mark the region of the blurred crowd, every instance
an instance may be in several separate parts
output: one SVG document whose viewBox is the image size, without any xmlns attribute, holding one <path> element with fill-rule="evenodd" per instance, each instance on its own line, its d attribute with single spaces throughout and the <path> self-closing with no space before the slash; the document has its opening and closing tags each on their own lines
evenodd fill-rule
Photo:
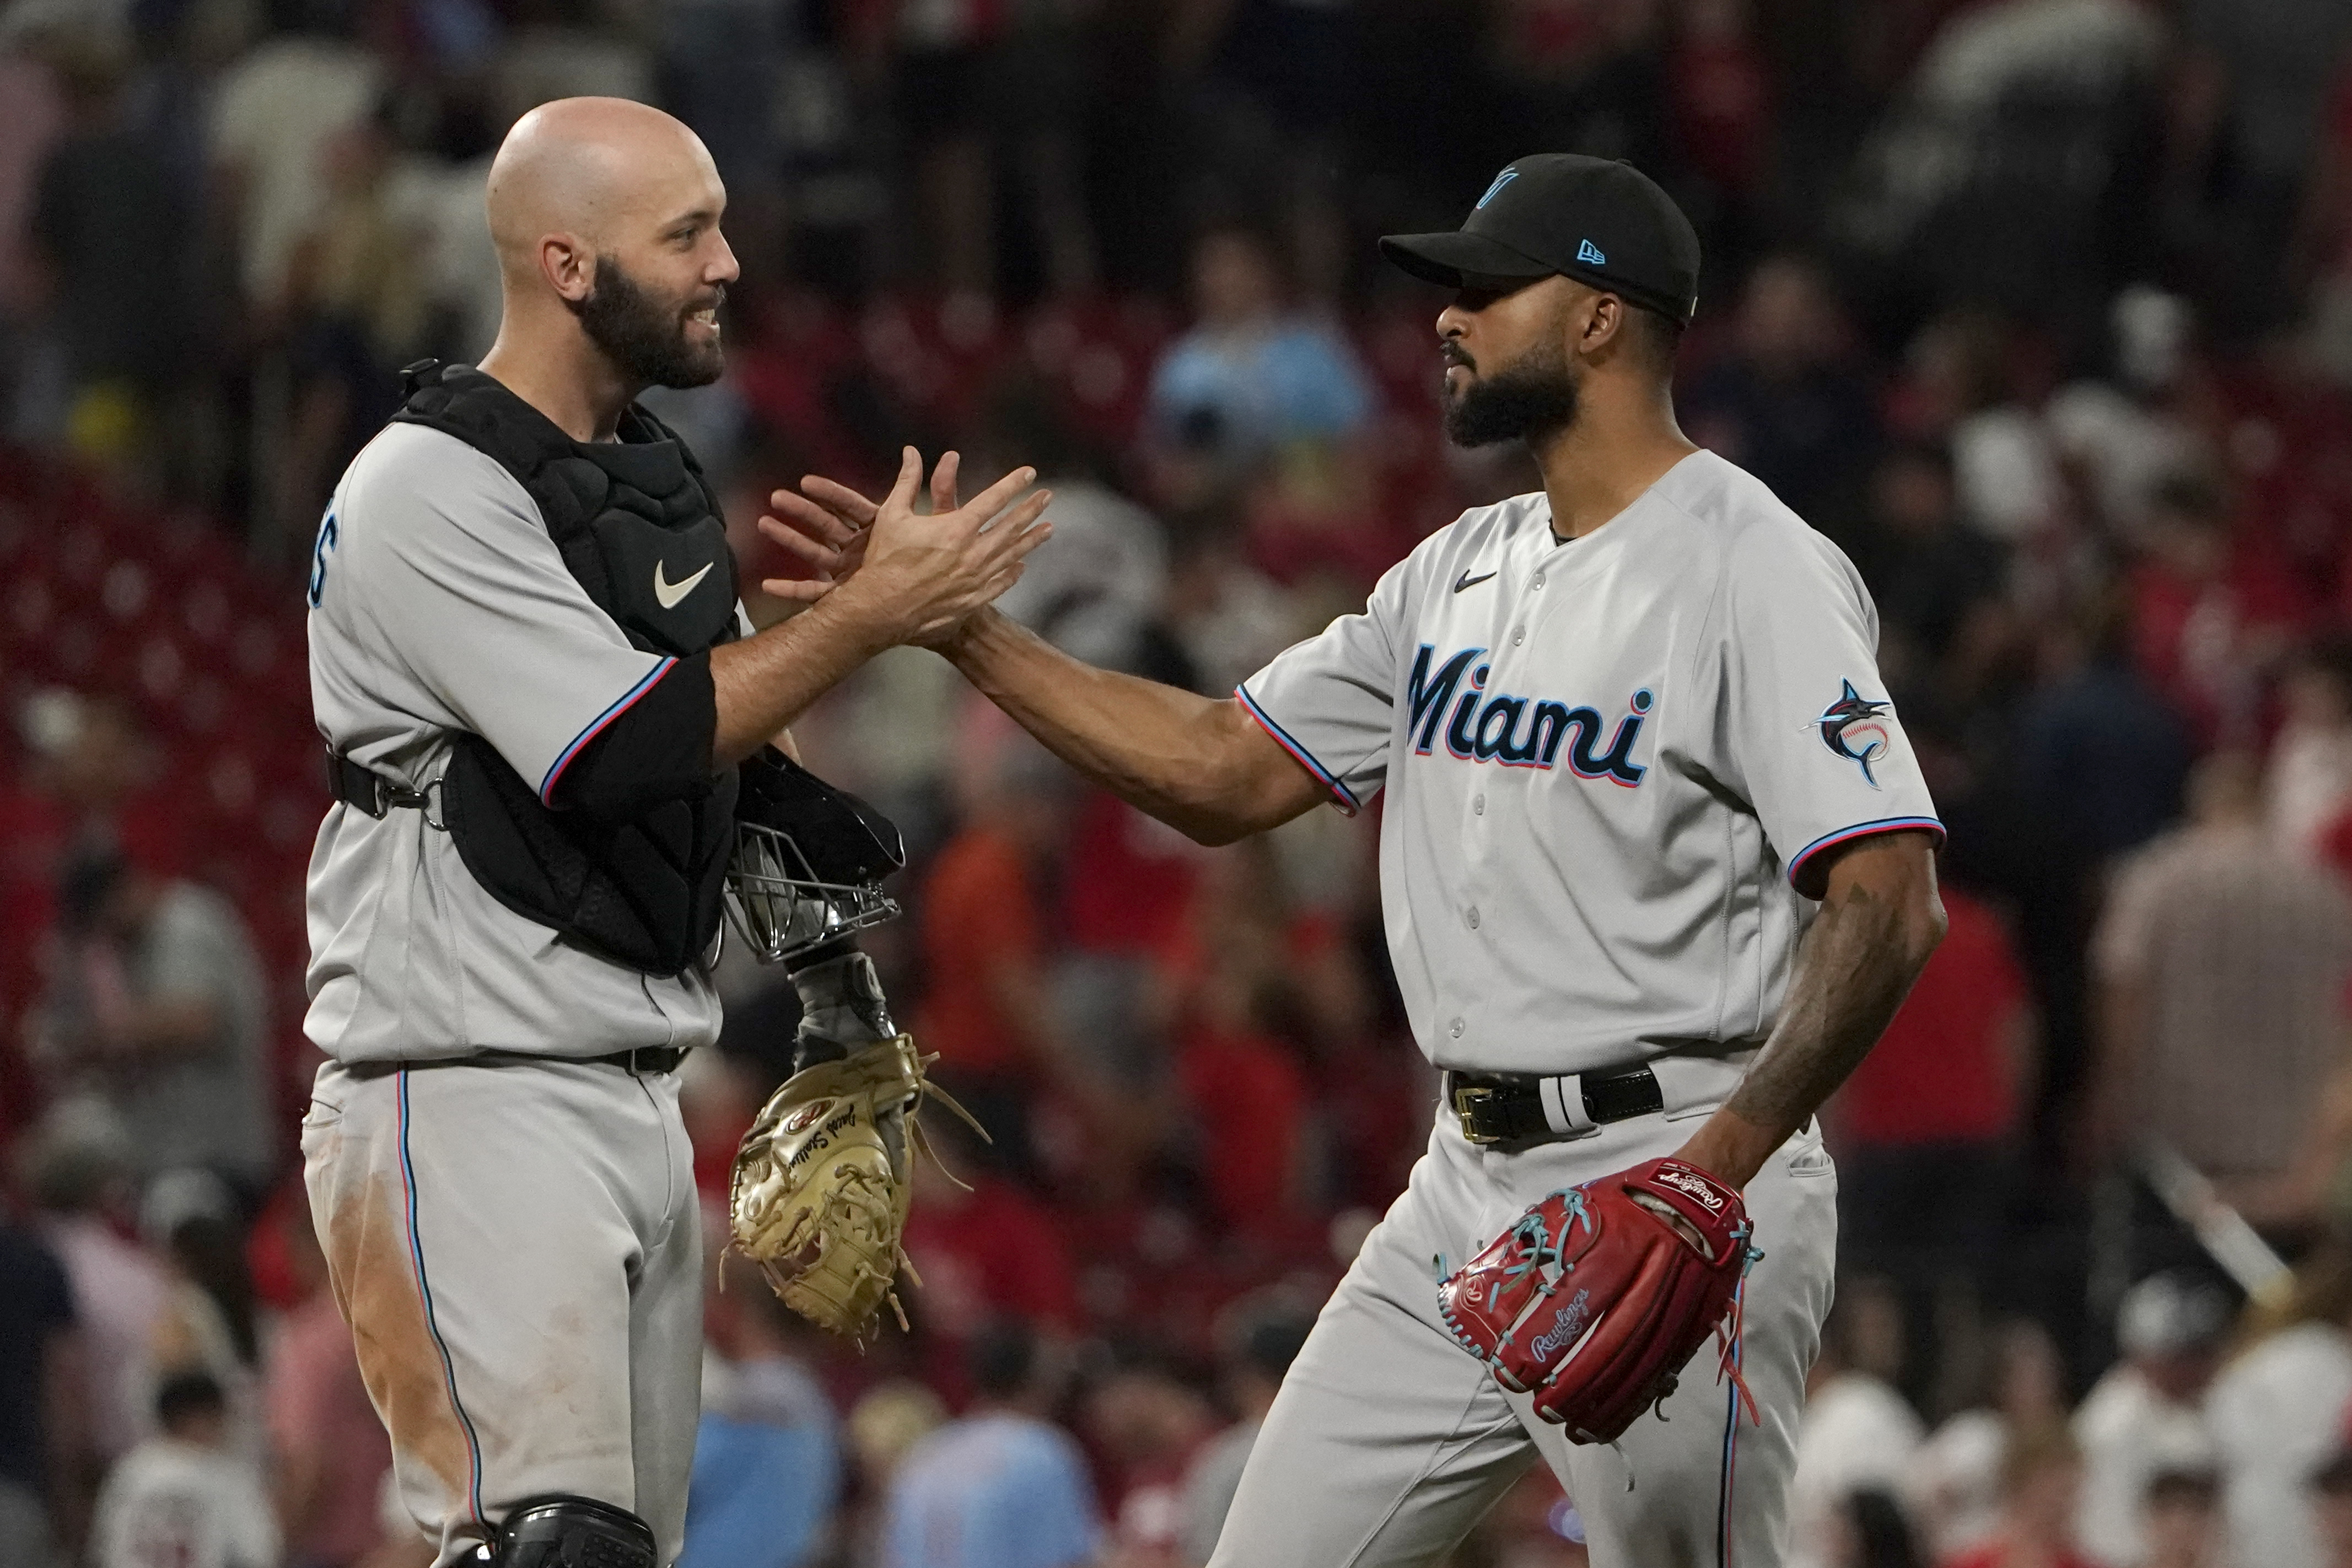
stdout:
<svg viewBox="0 0 2352 1568">
<path fill-rule="evenodd" d="M 1677 393 L 1685 430 L 1756 474 L 1857 562 L 1883 617 L 1882 665 L 1946 819 L 1948 936 L 1886 1039 L 1832 1107 L 1845 1277 L 1805 1418 L 1793 1525 L 1803 1568 L 2352 1568 L 2352 9 L 2331 0 L 7 0 L 0 19 L 0 1562 L 387 1568 L 421 1558 L 383 1501 L 385 1457 L 291 1170 L 303 1086 L 300 873 L 320 811 L 299 600 L 310 533 L 341 466 L 397 404 L 404 363 L 481 354 L 499 308 L 479 203 L 489 152 L 524 109 L 577 92 L 656 100 L 700 131 L 728 183 L 738 255 L 723 382 L 656 400 L 723 487 L 747 581 L 791 570 L 752 528 L 766 493 L 811 471 L 871 485 L 906 443 L 962 451 L 968 487 L 1029 463 L 1055 487 L 1056 532 L 1006 608 L 1078 656 L 1216 695 L 1339 612 L 1459 509 L 1534 486 L 1523 454 L 1445 448 L 1435 420 L 1434 292 L 1377 267 L 1372 235 L 1450 226 L 1513 154 L 1570 150 L 1632 158 L 1692 214 L 1708 256 Z M 856 1351 L 814 1337 L 716 1256 L 688 1564 L 1171 1564 L 1202 1562 L 1255 1426 L 1300 1334 L 1427 1138 L 1437 1083 L 1404 1030 L 1384 965 L 1370 821 L 1320 811 L 1262 840 L 1209 852 L 1075 781 L 924 653 L 877 660 L 798 727 L 811 765 L 883 806 L 907 832 L 906 916 L 870 936 L 895 1004 L 992 1142 L 942 1125 L 909 1232 L 911 1328 Z M 684 1069 L 705 1195 L 787 1058 L 793 992 L 730 958 L 726 1038 Z M 1534 1474 L 1455 1555 L 1461 1566 L 1583 1562 L 1573 1501 Z"/>
</svg>

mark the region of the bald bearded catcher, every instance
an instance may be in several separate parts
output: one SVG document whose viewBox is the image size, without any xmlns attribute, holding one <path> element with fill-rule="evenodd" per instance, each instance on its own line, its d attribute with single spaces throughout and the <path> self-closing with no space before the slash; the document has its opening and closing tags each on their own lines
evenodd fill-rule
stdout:
<svg viewBox="0 0 2352 1568">
<path fill-rule="evenodd" d="M 890 499 L 848 545 L 863 566 L 835 591 L 773 583 L 809 607 L 755 635 L 742 612 L 716 498 L 684 444 L 632 401 L 644 387 L 705 385 L 723 368 L 721 306 L 739 268 L 720 229 L 726 196 L 707 151 L 682 123 L 638 103 L 581 98 L 541 106 L 519 122 L 493 162 L 487 208 L 503 273 L 504 319 L 483 364 L 412 366 L 404 407 L 345 472 L 318 535 L 308 591 L 312 698 L 335 794 L 309 870 L 309 1037 L 326 1055 L 303 1125 L 306 1177 L 315 1218 L 371 1396 L 391 1435 L 399 1495 L 446 1566 L 654 1568 L 679 1554 L 698 1404 L 702 1242 L 675 1069 L 720 1025 L 709 972 L 726 917 L 792 973 L 803 1000 L 799 1061 L 834 1074 L 878 1052 L 914 1061 L 850 932 L 889 906 L 874 883 L 897 860 L 888 823 L 789 761 L 788 723 L 874 652 L 950 626 L 1007 588 L 1046 530 L 1025 469 L 960 508 L 944 463 L 928 516 L 913 509 L 921 465 L 910 451 Z M 814 509 L 806 496 L 779 491 L 775 510 Z"/>
</svg>

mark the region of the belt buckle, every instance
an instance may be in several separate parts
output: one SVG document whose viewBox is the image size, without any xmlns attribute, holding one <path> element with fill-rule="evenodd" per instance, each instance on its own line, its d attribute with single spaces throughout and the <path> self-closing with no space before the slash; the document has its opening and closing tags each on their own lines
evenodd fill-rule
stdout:
<svg viewBox="0 0 2352 1568">
<path fill-rule="evenodd" d="M 1453 1106 L 1459 1122 L 1463 1137 L 1472 1145 L 1486 1145 L 1500 1143 L 1499 1135 L 1482 1134 L 1475 1125 L 1475 1109 L 1496 1097 L 1491 1086 L 1474 1084 L 1456 1084 L 1452 1092 Z"/>
</svg>

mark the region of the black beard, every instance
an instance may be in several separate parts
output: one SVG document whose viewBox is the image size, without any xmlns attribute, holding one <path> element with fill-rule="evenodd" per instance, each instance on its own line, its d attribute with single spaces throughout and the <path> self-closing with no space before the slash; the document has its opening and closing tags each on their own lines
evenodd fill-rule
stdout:
<svg viewBox="0 0 2352 1568">
<path fill-rule="evenodd" d="M 1565 429 L 1573 423 L 1578 412 L 1578 388 L 1568 371 L 1565 356 L 1556 350 L 1549 360 L 1532 355 L 1500 371 L 1474 380 L 1464 392 L 1445 395 L 1444 427 L 1448 438 L 1458 446 L 1472 448 Z"/>
<path fill-rule="evenodd" d="M 584 331 L 627 379 L 641 384 L 683 389 L 707 385 L 718 380 L 724 369 L 723 347 L 717 340 L 700 348 L 688 340 L 686 312 L 653 296 L 608 256 L 598 257 L 594 282 L 588 295 L 571 306 Z M 713 291 L 723 301 L 723 288 Z"/>
</svg>

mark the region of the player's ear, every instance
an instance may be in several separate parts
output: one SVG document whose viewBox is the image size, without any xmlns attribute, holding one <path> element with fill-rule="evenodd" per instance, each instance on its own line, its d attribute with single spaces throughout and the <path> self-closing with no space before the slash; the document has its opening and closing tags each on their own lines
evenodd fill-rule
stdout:
<svg viewBox="0 0 2352 1568">
<path fill-rule="evenodd" d="M 1630 308 L 1618 296 L 1589 290 L 1575 315 L 1582 323 L 1580 335 L 1575 346 L 1580 356 L 1590 359 L 1600 356 L 1617 344 L 1631 329 L 1627 319 Z"/>
<path fill-rule="evenodd" d="M 593 250 L 577 236 L 570 234 L 553 234 L 543 236 L 539 245 L 539 258 L 541 273 L 558 297 L 575 303 L 585 298 L 593 287 L 595 260 Z"/>
</svg>

